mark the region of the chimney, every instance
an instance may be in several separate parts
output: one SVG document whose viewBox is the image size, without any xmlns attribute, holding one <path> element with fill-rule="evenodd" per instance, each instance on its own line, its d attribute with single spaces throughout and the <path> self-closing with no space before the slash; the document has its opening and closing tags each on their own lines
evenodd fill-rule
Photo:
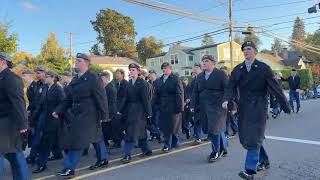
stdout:
<svg viewBox="0 0 320 180">
<path fill-rule="evenodd" d="M 289 59 L 288 58 L 288 52 L 287 48 L 283 48 L 282 50 L 281 57 L 285 60 Z"/>
</svg>

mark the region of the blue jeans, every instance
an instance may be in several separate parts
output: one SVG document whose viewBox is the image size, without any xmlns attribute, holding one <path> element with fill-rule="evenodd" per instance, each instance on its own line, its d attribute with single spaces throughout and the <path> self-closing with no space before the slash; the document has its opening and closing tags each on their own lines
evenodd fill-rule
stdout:
<svg viewBox="0 0 320 180">
<path fill-rule="evenodd" d="M 35 131 L 32 142 L 30 153 L 30 157 L 32 162 L 35 163 L 37 157 L 39 152 L 39 147 L 41 139 L 41 132 L 45 125 L 45 113 L 41 113 L 39 117 L 38 123 L 36 128 Z"/>
<path fill-rule="evenodd" d="M 167 148 L 171 149 L 172 148 L 178 148 L 180 145 L 179 135 L 175 134 L 171 134 L 169 135 L 165 135 L 164 138 L 164 147 Z"/>
<path fill-rule="evenodd" d="M 228 145 L 228 141 L 225 133 L 223 131 L 220 136 L 221 137 L 220 142 L 221 142 L 220 145 L 220 151 L 224 151 L 223 150 L 227 151 Z"/>
<path fill-rule="evenodd" d="M 107 146 L 106 145 L 104 141 L 100 141 L 102 142 L 93 143 L 94 148 L 96 152 L 97 161 L 108 160 Z"/>
<path fill-rule="evenodd" d="M 295 100 L 297 105 L 297 109 L 300 109 L 300 100 L 299 93 L 294 90 L 289 90 L 289 102 L 293 112 L 294 110 L 294 105 L 293 101 Z"/>
<path fill-rule="evenodd" d="M 208 135 L 209 140 L 211 141 L 211 146 L 213 154 L 214 153 L 220 152 L 220 145 L 221 135 L 219 134 L 220 135 L 215 135 L 209 132 Z"/>
<path fill-rule="evenodd" d="M 81 156 L 83 152 L 83 149 L 79 149 L 75 150 L 69 150 L 67 155 L 66 156 L 64 160 L 64 168 L 68 168 L 74 170 L 75 170 L 76 166 L 80 160 Z"/>
<path fill-rule="evenodd" d="M 247 151 L 247 154 L 245 164 L 245 170 L 254 173 L 257 171 L 257 167 L 258 163 L 269 163 L 269 159 L 267 154 L 263 146 L 262 146 L 258 149 L 251 149 Z"/>
<path fill-rule="evenodd" d="M 234 135 L 235 134 L 238 132 L 238 126 L 236 122 L 236 118 L 230 115 L 228 115 L 228 118 L 226 122 L 226 135 L 229 135 L 229 129 L 230 127 Z"/>
<path fill-rule="evenodd" d="M 123 151 L 125 155 L 131 156 L 131 152 L 134 147 L 135 142 L 132 142 L 126 141 L 123 148 Z M 151 151 L 146 139 L 140 139 L 142 140 L 138 140 L 138 145 L 143 153 L 145 153 Z"/>
<path fill-rule="evenodd" d="M 31 179 L 27 164 L 23 153 L 21 150 L 20 152 L 14 153 L 9 153 L 4 155 L 0 155 L 0 178 L 1 180 L 4 179 L 4 157 L 9 161 L 11 168 L 13 179 L 14 180 L 27 180 Z"/>
<path fill-rule="evenodd" d="M 195 122 L 194 127 L 194 137 L 197 139 L 201 139 L 202 137 L 202 132 L 203 134 L 202 129 L 202 127 L 200 121 L 201 120 L 199 120 Z"/>
</svg>

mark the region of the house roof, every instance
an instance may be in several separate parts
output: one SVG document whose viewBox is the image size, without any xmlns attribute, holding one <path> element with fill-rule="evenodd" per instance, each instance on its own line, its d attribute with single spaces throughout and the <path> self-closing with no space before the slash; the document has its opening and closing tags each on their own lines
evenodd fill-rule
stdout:
<svg viewBox="0 0 320 180">
<path fill-rule="evenodd" d="M 192 54 L 190 55 L 195 54 L 191 51 L 194 51 L 203 49 L 212 48 L 210 47 L 215 47 L 221 44 L 225 43 L 227 42 L 220 42 L 222 43 L 218 43 L 210 45 L 203 46 L 194 48 L 186 46 L 176 45 L 174 47 L 181 50 L 187 54 Z M 167 52 L 165 52 L 160 54 L 159 54 L 152 57 L 149 58 L 153 58 L 160 57 L 166 55 Z"/>
<path fill-rule="evenodd" d="M 297 51 L 290 51 L 286 52 L 288 53 L 288 59 L 284 59 L 282 62 L 284 63 L 284 65 L 293 67 L 299 69 L 301 68 L 301 65 L 298 65 L 299 62 L 303 56 L 303 54 Z"/>
<path fill-rule="evenodd" d="M 126 66 L 132 63 L 136 63 L 139 64 L 139 63 L 132 59 L 125 57 L 121 57 L 105 56 L 91 56 L 91 63 L 99 65 L 97 64 L 116 65 L 126 65 Z"/>
<path fill-rule="evenodd" d="M 282 63 L 283 59 L 279 56 L 275 56 L 271 54 L 265 53 L 258 53 L 256 56 L 257 59 L 263 61 L 267 61 L 273 65 L 276 66 L 280 67 L 284 65 L 283 61 Z"/>
</svg>

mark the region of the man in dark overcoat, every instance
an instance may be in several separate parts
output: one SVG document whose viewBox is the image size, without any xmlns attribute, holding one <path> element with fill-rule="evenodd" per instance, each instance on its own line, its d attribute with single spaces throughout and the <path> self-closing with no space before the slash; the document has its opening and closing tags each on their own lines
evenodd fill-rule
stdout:
<svg viewBox="0 0 320 180">
<path fill-rule="evenodd" d="M 163 74 L 160 79 L 159 86 L 156 87 L 155 92 L 155 98 L 154 103 L 158 104 L 160 110 L 159 125 L 164 137 L 164 146 L 162 150 L 164 152 L 169 152 L 173 148 L 179 148 L 179 138 L 178 133 L 181 128 L 183 107 L 184 97 L 184 92 L 181 80 L 180 81 L 179 77 L 172 72 L 172 67 L 168 62 L 164 62 L 161 67 Z"/>
<path fill-rule="evenodd" d="M 68 153 L 64 160 L 64 168 L 58 175 L 68 178 L 74 176 L 76 166 L 80 159 L 83 149 L 87 148 L 92 142 L 95 148 L 98 162 L 89 168 L 94 169 L 98 167 L 104 167 L 108 164 L 106 147 L 103 139 L 101 127 L 101 121 L 106 121 L 109 117 L 108 106 L 106 93 L 101 81 L 96 74 L 89 71 L 90 61 L 90 57 L 79 52 L 76 56 L 76 61 L 75 66 L 78 73 L 69 85 L 71 90 L 70 93 L 66 94 L 66 97 L 56 109 L 53 115 L 57 118 L 69 108 L 71 107 L 72 119 L 70 126 L 70 134 L 64 138 L 69 138 L 67 145 Z"/>
<path fill-rule="evenodd" d="M 22 149 L 22 139 L 23 135 L 27 132 L 27 115 L 26 106 L 24 98 L 23 83 L 22 79 L 10 70 L 13 66 L 12 60 L 9 56 L 4 53 L 0 52 L 0 179 L 4 179 L 4 157 L 8 160 L 11 166 L 11 170 L 13 178 L 13 180 L 30 180 L 30 175 Z"/>
<path fill-rule="evenodd" d="M 202 59 L 204 66 L 204 72 L 200 73 L 195 81 L 195 85 L 193 89 L 192 101 L 192 112 L 195 107 L 199 106 L 199 112 L 203 131 L 208 134 L 208 136 L 212 144 L 212 151 L 208 158 L 208 162 L 213 162 L 217 160 L 221 155 L 220 150 L 220 146 L 221 134 L 224 133 L 226 125 L 226 119 L 227 111 L 220 106 L 223 101 L 224 89 L 226 88 L 227 82 L 227 77 L 225 73 L 215 67 L 216 60 L 210 55 L 205 55 Z"/>
<path fill-rule="evenodd" d="M 239 115 L 238 119 L 239 135 L 240 142 L 245 149 L 247 149 L 247 155 L 245 163 L 245 171 L 240 171 L 239 176 L 244 179 L 252 179 L 257 170 L 264 170 L 270 167 L 268 156 L 262 144 L 265 138 L 266 121 L 268 109 L 268 92 L 274 95 L 285 113 L 290 113 L 291 111 L 289 104 L 279 85 L 273 77 L 273 74 L 270 67 L 266 64 L 256 59 L 255 58 L 257 51 L 255 44 L 250 41 L 246 41 L 241 47 L 245 57 L 245 61 L 234 68 L 231 75 L 227 89 L 224 96 L 223 108 L 228 109 L 228 103 L 232 101 L 238 90 L 239 94 L 239 103 L 238 107 Z"/>
</svg>

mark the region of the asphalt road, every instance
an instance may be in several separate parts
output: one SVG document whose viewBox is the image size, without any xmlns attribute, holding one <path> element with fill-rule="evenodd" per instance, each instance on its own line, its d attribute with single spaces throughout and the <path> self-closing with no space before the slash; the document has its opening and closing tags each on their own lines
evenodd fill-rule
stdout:
<svg viewBox="0 0 320 180">
<path fill-rule="evenodd" d="M 206 159 L 210 152 L 210 147 L 208 142 L 198 146 L 192 146 L 185 139 L 182 147 L 168 154 L 163 154 L 159 150 L 163 146 L 157 143 L 152 143 L 152 146 L 155 150 L 153 156 L 146 158 L 134 157 L 132 163 L 123 166 L 119 161 L 122 156 L 120 149 L 112 149 L 110 157 L 110 167 L 93 171 L 88 171 L 87 166 L 95 162 L 94 151 L 91 149 L 89 156 L 82 159 L 78 167 L 77 176 L 73 179 L 86 179 L 93 180 L 97 179 L 106 180 L 141 180 L 143 179 L 154 180 L 227 180 L 240 179 L 237 174 L 242 170 L 244 165 L 245 151 L 239 143 L 238 137 L 230 140 L 229 145 L 229 155 L 212 164 L 207 163 Z M 320 123 L 320 100 L 309 100 L 302 102 L 302 108 L 300 113 L 288 116 L 283 114 L 277 119 L 269 119 L 266 133 L 267 137 L 265 144 L 271 163 L 271 169 L 256 175 L 256 179 L 277 180 L 287 179 L 294 180 L 320 180 L 320 135 L 319 131 Z M 37 175 L 33 175 L 33 179 L 57 179 L 55 174 L 62 166 L 62 161 L 49 162 L 49 168 L 46 172 Z M 6 178 L 10 179 L 10 170 L 7 169 Z M 141 152 L 137 148 L 136 153 Z"/>
</svg>

